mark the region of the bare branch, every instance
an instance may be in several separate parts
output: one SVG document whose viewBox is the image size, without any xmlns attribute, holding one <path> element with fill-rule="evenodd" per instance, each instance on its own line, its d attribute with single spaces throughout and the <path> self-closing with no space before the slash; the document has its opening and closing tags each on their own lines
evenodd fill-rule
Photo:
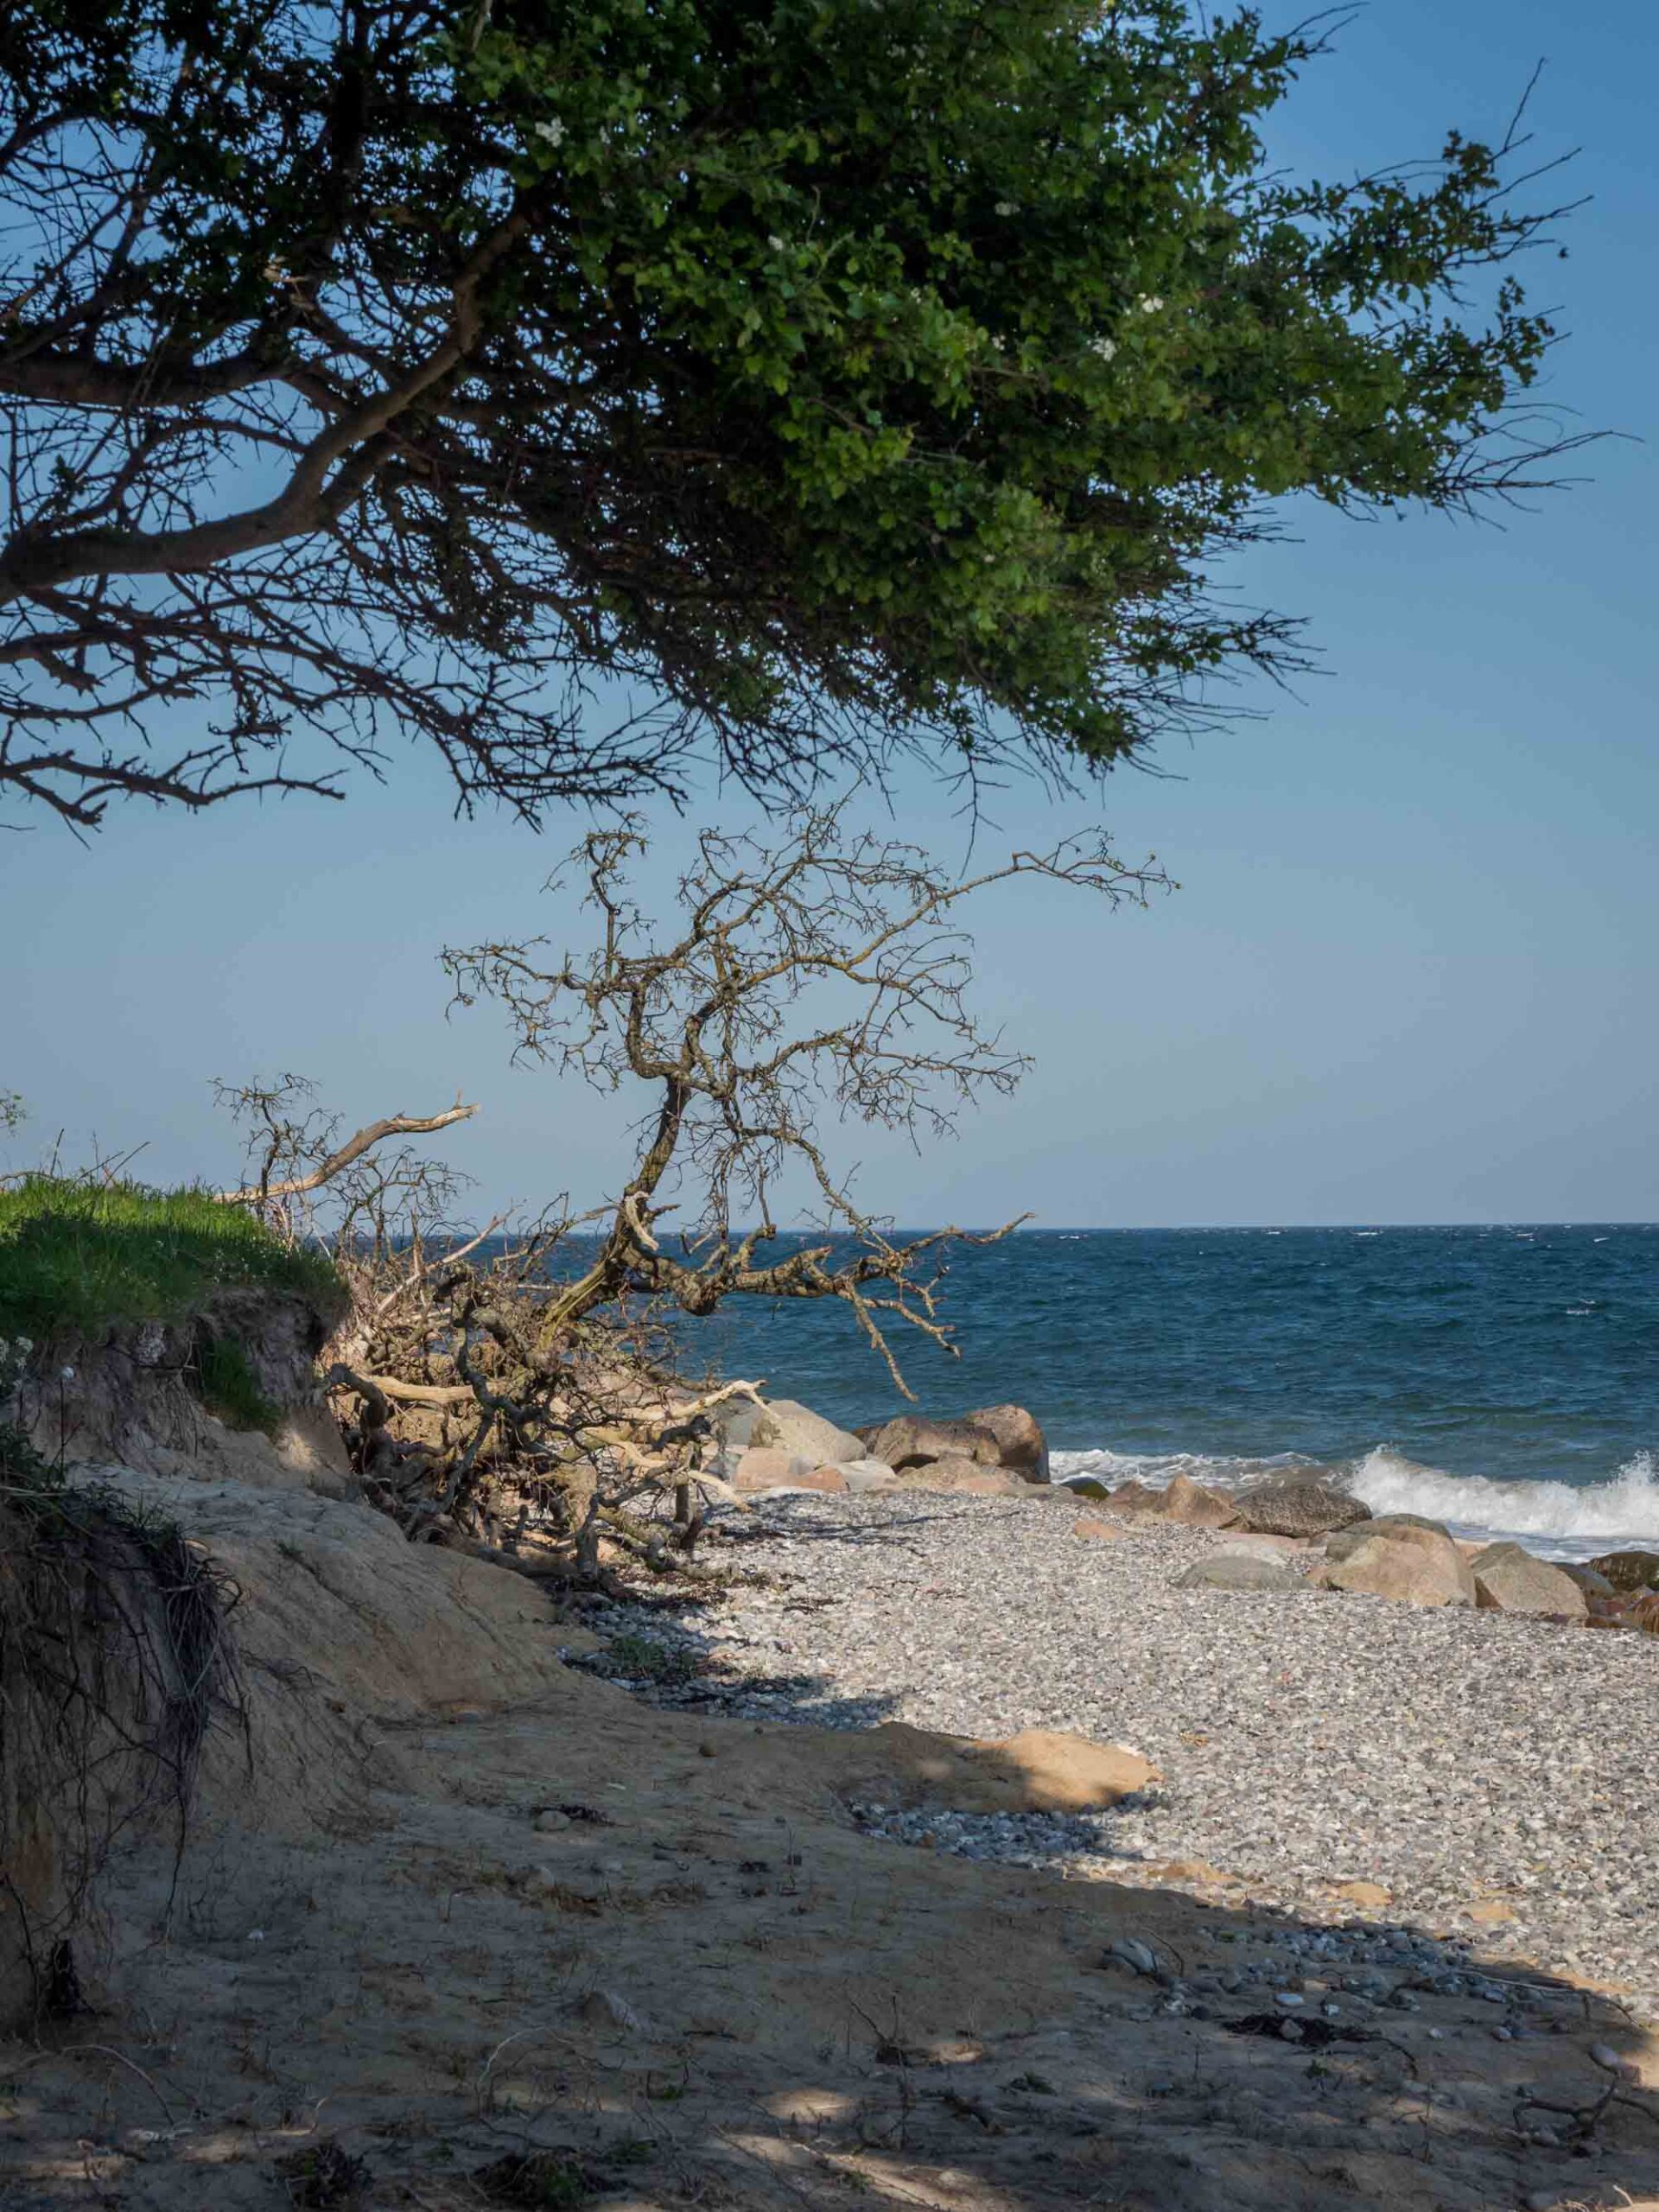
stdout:
<svg viewBox="0 0 1659 2212">
<path fill-rule="evenodd" d="M 274 1183 L 268 1180 L 215 1194 L 220 1203 L 264 1205 L 270 1201 L 311 1193 L 330 1184 L 366 1153 L 391 1135 L 430 1134 L 470 1118 L 479 1110 L 475 1105 L 462 1103 L 458 1096 L 455 1106 L 436 1116 L 424 1118 L 394 1115 L 362 1128 L 311 1173 Z"/>
<path fill-rule="evenodd" d="M 571 1327 L 631 1298 L 663 1299 L 690 1315 L 711 1313 L 728 1296 L 842 1299 L 903 1389 L 886 1331 L 899 1320 L 949 1350 L 950 1331 L 937 1317 L 931 1258 L 965 1233 L 954 1229 L 896 1242 L 830 1167 L 815 1128 L 820 1109 L 924 1140 L 948 1134 L 956 1112 L 983 1091 L 1011 1091 L 1026 1065 L 967 1007 L 971 944 L 953 917 L 958 906 L 996 884 L 1027 876 L 1090 891 L 1110 904 L 1141 902 L 1167 881 L 1154 862 L 1127 868 L 1099 834 L 1070 838 L 1046 853 L 1016 850 L 1003 863 L 953 880 L 912 847 L 848 830 L 840 810 L 801 811 L 788 844 L 770 852 L 747 838 L 706 830 L 679 893 L 680 921 L 660 936 L 651 934 L 632 896 L 627 873 L 645 844 L 637 823 L 591 834 L 571 860 L 602 923 L 602 944 L 586 957 L 545 962 L 541 940 L 494 943 L 443 956 L 459 1003 L 491 998 L 508 1012 L 519 1058 L 578 1074 L 604 1091 L 637 1084 L 655 1098 L 632 1168 L 590 1264 L 551 1290 L 539 1313 L 536 1344 L 513 1348 L 526 1361 L 545 1355 Z M 806 1201 L 825 1236 L 780 1255 L 759 1254 L 775 1237 L 773 1199 L 787 1184 Z M 694 1213 L 671 1250 L 659 1226 L 687 1177 L 697 1192 Z"/>
</svg>

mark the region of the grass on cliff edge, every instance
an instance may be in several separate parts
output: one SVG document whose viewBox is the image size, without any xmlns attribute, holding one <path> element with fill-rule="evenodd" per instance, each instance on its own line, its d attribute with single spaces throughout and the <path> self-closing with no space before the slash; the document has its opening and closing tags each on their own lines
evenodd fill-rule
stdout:
<svg viewBox="0 0 1659 2212">
<path fill-rule="evenodd" d="M 86 1335 L 119 1323 L 181 1319 L 202 1309 L 215 1289 L 229 1287 L 267 1287 L 302 1296 L 330 1317 L 340 1311 L 343 1290 L 332 1264 L 320 1253 L 290 1251 L 242 1209 L 219 1205 L 200 1188 L 162 1192 L 124 1181 L 96 1185 L 73 1179 L 32 1174 L 14 1187 L 0 1189 L 0 1338 L 21 1333 L 42 1341 L 72 1330 Z"/>
</svg>

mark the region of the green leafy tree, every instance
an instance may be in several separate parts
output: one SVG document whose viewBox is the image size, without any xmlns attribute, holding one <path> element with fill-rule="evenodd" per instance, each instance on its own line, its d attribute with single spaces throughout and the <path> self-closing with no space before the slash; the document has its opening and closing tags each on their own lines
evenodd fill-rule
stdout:
<svg viewBox="0 0 1659 2212">
<path fill-rule="evenodd" d="M 465 805 L 487 794 L 535 817 L 549 801 L 679 789 L 689 756 L 708 752 L 769 795 L 907 744 L 973 765 L 1005 749 L 1106 765 L 1201 707 L 1209 675 L 1294 656 L 1291 625 L 1217 606 L 1205 581 L 1217 557 L 1267 531 L 1262 502 L 1300 490 L 1344 507 L 1452 506 L 1535 480 L 1550 443 L 1515 416 L 1552 334 L 1506 270 L 1466 302 L 1464 283 L 1508 262 L 1548 219 L 1506 196 L 1519 149 L 1452 139 L 1427 167 L 1335 185 L 1268 172 L 1258 126 L 1319 45 L 1318 31 L 1268 36 L 1249 11 L 1202 27 L 1174 0 L 14 0 L 0 26 L 0 400 L 10 414 L 9 518 L 0 555 L 0 789 L 90 827 L 118 793 L 198 805 L 253 789 L 327 791 L 397 728 L 441 747 Z"/>
</svg>

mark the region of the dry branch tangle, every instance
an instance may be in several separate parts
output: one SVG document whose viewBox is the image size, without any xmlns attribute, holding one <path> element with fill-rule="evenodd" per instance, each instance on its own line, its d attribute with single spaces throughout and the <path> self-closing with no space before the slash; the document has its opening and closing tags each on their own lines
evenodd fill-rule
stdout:
<svg viewBox="0 0 1659 2212">
<path fill-rule="evenodd" d="M 345 1139 L 296 1077 L 222 1091 L 249 1127 L 250 1174 L 226 1198 L 254 1208 L 294 1240 L 327 1233 L 353 1306 L 333 1346 L 329 1385 L 356 1407 L 352 1448 L 373 1497 L 414 1536 L 451 1531 L 499 1549 L 514 1516 L 552 1513 L 595 1566 L 600 1533 L 658 1565 L 654 1536 L 627 1515 L 672 1495 L 682 1559 L 696 1541 L 702 1497 L 725 1497 L 713 1413 L 753 1382 L 689 1390 L 668 1319 L 710 1313 L 732 1296 L 840 1300 L 903 1392 L 894 1331 L 907 1326 L 949 1350 L 938 1282 L 952 1243 L 1005 1236 L 1012 1227 L 902 1237 L 863 1207 L 827 1157 L 817 1122 L 826 1103 L 844 1118 L 936 1140 L 981 1090 L 1011 1091 L 1026 1065 L 970 1008 L 971 948 L 958 909 L 993 885 L 1025 878 L 1140 903 L 1166 880 L 1154 864 L 1127 868 L 1096 834 L 953 880 L 912 847 L 849 829 L 841 810 L 804 810 L 776 850 L 750 838 L 705 831 L 671 918 L 653 926 L 636 905 L 629 876 L 645 842 L 637 824 L 588 836 L 570 862 L 601 925 L 591 954 L 544 963 L 540 941 L 499 941 L 444 956 L 458 1001 L 494 1001 L 508 1014 L 518 1055 L 612 1092 L 642 1086 L 648 1106 L 636 1156 L 614 1200 L 584 1215 L 553 1210 L 523 1231 L 443 1228 L 459 1186 L 451 1173 L 388 1143 L 466 1120 L 468 1106 L 429 1117 L 388 1116 Z M 819 1226 L 782 1250 L 774 1217 L 793 1177 L 810 1194 Z M 573 1267 L 560 1261 L 577 1232 L 589 1237 Z"/>
</svg>

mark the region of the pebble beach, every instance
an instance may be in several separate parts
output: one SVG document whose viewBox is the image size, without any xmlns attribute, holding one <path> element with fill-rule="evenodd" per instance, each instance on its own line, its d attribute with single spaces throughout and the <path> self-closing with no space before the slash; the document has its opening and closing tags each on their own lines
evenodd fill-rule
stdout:
<svg viewBox="0 0 1659 2212">
<path fill-rule="evenodd" d="M 1052 1866 L 1072 1878 L 1180 1885 L 1249 1898 L 1314 1923 L 1414 1928 L 1493 1957 L 1611 1984 L 1638 2018 L 1659 2019 L 1659 1641 L 1452 1608 L 1427 1611 L 1313 1587 L 1290 1595 L 1172 1586 L 1218 1539 L 1208 1530 L 1139 1526 L 1110 1541 L 1079 1539 L 1071 1501 L 1053 1495 L 984 1499 L 916 1493 L 880 1497 L 773 1496 L 716 1524 L 706 1555 L 740 1579 L 712 1604 L 613 1607 L 596 1623 L 631 1652 L 645 1638 L 673 1662 L 641 1670 L 634 1688 L 675 1706 L 853 1728 L 891 1719 L 987 1738 L 1041 1727 L 1122 1745 L 1154 1761 L 1162 1782 L 1108 1812 L 1089 1815 L 919 1816 L 872 1804 L 858 1809 L 873 1831 L 938 1851 Z"/>
</svg>

